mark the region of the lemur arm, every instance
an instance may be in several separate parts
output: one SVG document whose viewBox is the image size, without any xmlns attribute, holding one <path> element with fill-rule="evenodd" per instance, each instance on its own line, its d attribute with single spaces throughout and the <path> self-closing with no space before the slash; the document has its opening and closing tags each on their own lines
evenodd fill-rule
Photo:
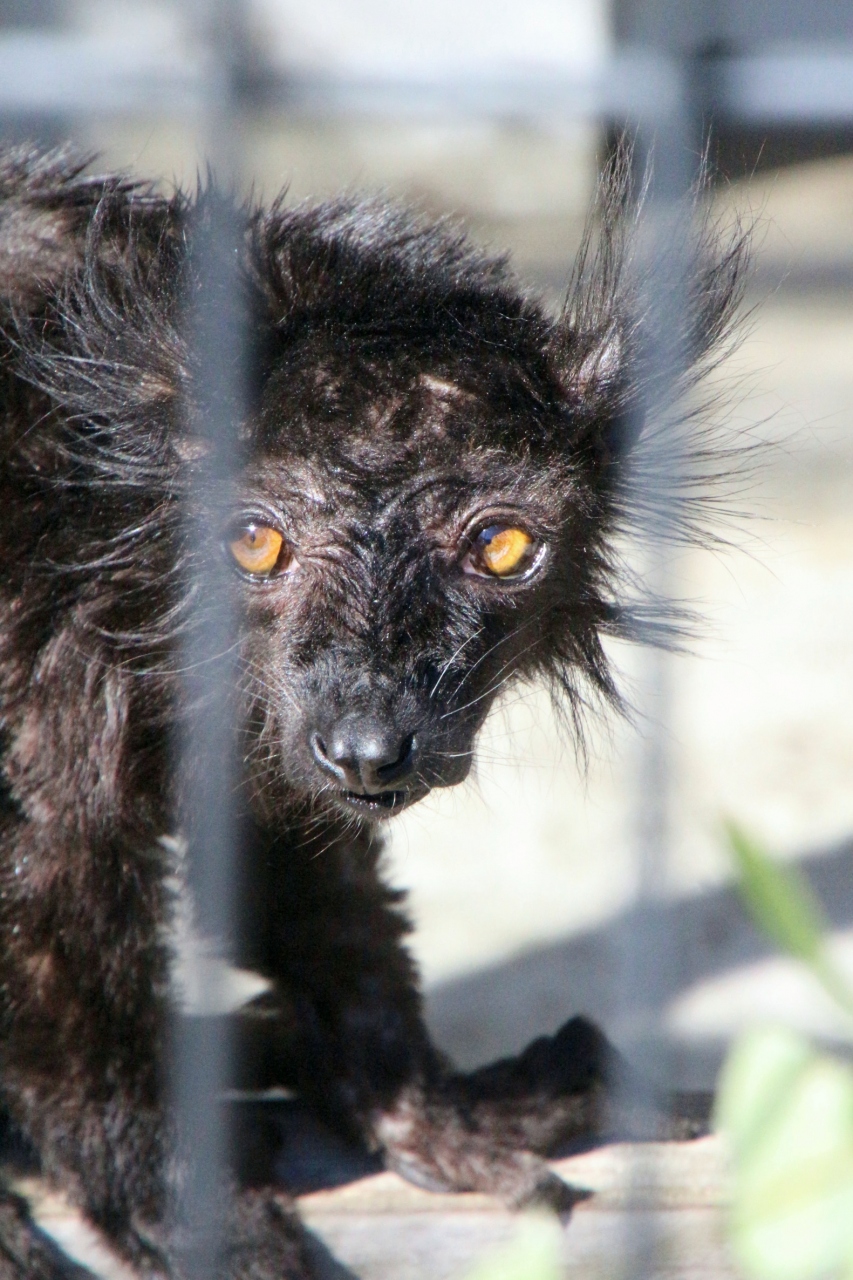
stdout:
<svg viewBox="0 0 853 1280">
<path fill-rule="evenodd" d="M 574 1019 L 553 1038 L 541 1041 L 520 1057 L 467 1075 L 454 1072 L 431 1042 L 423 1020 L 414 964 L 402 942 L 409 927 L 400 907 L 400 895 L 381 882 L 380 845 L 375 835 L 329 820 L 306 835 L 293 828 L 284 834 L 256 833 L 247 866 L 241 963 L 258 966 L 274 980 L 279 1016 L 267 1022 L 268 1038 L 264 1049 L 254 1037 L 246 1057 L 264 1063 L 263 1076 L 243 1083 L 294 1086 L 323 1117 L 383 1148 L 387 1163 L 413 1182 L 433 1189 L 489 1191 L 514 1204 L 540 1199 L 563 1205 L 571 1194 L 538 1157 L 563 1142 L 594 1140 L 605 1125 L 608 1089 L 619 1059 L 603 1035 L 585 1019 Z"/>
</svg>

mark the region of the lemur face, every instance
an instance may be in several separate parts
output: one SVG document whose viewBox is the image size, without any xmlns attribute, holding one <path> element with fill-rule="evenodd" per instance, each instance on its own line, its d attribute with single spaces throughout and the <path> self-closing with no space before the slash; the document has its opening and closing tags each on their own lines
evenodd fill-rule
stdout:
<svg viewBox="0 0 853 1280">
<path fill-rule="evenodd" d="M 425 370 L 401 379 L 389 394 L 371 399 L 351 360 L 344 379 L 327 374 L 322 387 L 309 388 L 297 377 L 274 379 L 267 393 L 232 519 L 223 534 L 223 553 L 236 574 L 243 622 L 243 656 L 249 728 L 247 754 L 259 784 L 272 771 L 352 812 L 384 818 L 422 798 L 432 787 L 456 784 L 470 771 L 476 734 L 497 694 L 513 679 L 540 671 L 550 659 L 557 616 L 581 605 L 583 593 L 583 476 L 548 450 L 512 444 L 508 405 L 460 378 Z"/>
</svg>

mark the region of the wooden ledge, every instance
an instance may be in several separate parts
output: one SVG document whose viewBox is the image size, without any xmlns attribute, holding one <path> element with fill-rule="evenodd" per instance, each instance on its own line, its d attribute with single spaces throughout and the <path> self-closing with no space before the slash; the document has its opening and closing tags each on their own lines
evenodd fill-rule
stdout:
<svg viewBox="0 0 853 1280">
<path fill-rule="evenodd" d="M 577 1204 L 561 1235 L 565 1274 L 573 1280 L 605 1280 L 632 1271 L 625 1250 L 651 1241 L 657 1274 L 669 1280 L 735 1280 L 723 1237 L 726 1194 L 724 1148 L 714 1137 L 687 1143 L 613 1145 L 553 1163 L 552 1168 L 571 1185 L 595 1193 Z M 299 1196 L 296 1204 L 313 1237 L 318 1273 L 325 1280 L 460 1280 L 481 1260 L 512 1241 L 518 1230 L 518 1218 L 495 1199 L 479 1194 L 445 1195 L 421 1191 L 388 1171 L 359 1176 L 366 1163 L 355 1156 L 345 1168 L 338 1148 L 332 1148 L 328 1165 L 339 1185 Z M 35 1219 L 67 1254 L 103 1280 L 132 1280 L 131 1273 L 65 1199 L 37 1177 L 19 1175 L 8 1180 L 28 1200 Z M 314 1130 L 301 1134 L 314 1156 Z M 297 1171 L 311 1171 L 303 1160 Z"/>
<path fill-rule="evenodd" d="M 573 1186 L 595 1193 L 575 1207 L 573 1215 L 625 1209 L 654 1209 L 719 1208 L 725 1204 L 725 1162 L 721 1140 L 715 1136 L 683 1143 L 615 1144 L 551 1163 L 555 1172 Z M 439 1194 L 421 1190 L 393 1173 L 383 1172 L 334 1188 L 299 1196 L 300 1211 L 307 1217 L 349 1213 L 404 1214 L 506 1213 L 500 1201 L 478 1193 Z"/>
<path fill-rule="evenodd" d="M 735 1274 L 724 1243 L 725 1157 L 721 1140 L 711 1137 L 688 1143 L 613 1145 L 553 1163 L 554 1170 L 570 1184 L 596 1193 L 576 1206 L 563 1232 L 563 1260 L 570 1280 L 607 1280 L 628 1270 L 625 1250 L 651 1239 L 660 1274 L 671 1280 L 734 1280 Z M 519 1222 L 498 1200 L 479 1194 L 444 1195 L 425 1192 L 386 1172 L 298 1198 L 302 1217 L 321 1242 L 321 1270 L 332 1280 L 355 1276 L 362 1280 L 460 1280 L 484 1257 L 512 1241 Z"/>
</svg>

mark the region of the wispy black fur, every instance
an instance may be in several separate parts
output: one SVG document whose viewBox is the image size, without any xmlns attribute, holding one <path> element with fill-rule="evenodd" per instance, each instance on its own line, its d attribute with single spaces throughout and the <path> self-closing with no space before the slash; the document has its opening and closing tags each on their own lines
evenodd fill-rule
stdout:
<svg viewBox="0 0 853 1280">
<path fill-rule="evenodd" d="M 617 700 L 600 637 L 636 629 L 621 593 L 614 541 L 633 517 L 630 469 L 642 465 L 642 406 L 655 391 L 644 354 L 649 323 L 631 260 L 633 215 L 627 207 L 624 158 L 609 174 L 560 319 L 520 291 L 503 261 L 484 256 L 454 230 L 374 201 L 244 210 L 241 277 L 250 328 L 248 411 L 234 427 L 241 464 L 231 515 L 211 545 L 196 545 L 186 511 L 209 460 L 197 418 L 204 397 L 185 322 L 200 289 L 192 248 L 220 195 L 162 197 L 117 178 L 92 178 L 69 156 L 8 152 L 0 163 L 0 559 L 0 689 L 4 782 L 0 866 L 0 1083 L 4 1111 L 52 1177 L 145 1274 L 180 1275 L 165 1213 L 177 1163 L 164 1111 L 170 960 L 167 936 L 181 802 L 171 750 L 187 707 L 180 658 L 208 603 L 192 584 L 248 528 L 270 528 L 285 541 L 275 571 L 257 579 L 232 567 L 238 622 L 241 861 L 240 963 L 271 980 L 265 1041 L 238 1055 L 243 1085 L 295 1085 L 325 1117 L 366 1137 L 403 1174 L 429 1186 L 494 1190 L 514 1202 L 557 1193 L 539 1157 L 562 1140 L 602 1132 L 616 1058 L 599 1033 L 580 1019 L 514 1061 L 468 1076 L 454 1075 L 428 1042 L 399 899 L 379 878 L 379 820 L 467 773 L 478 728 L 506 683 L 544 675 L 579 714 L 589 689 Z M 707 225 L 696 240 L 683 341 L 691 386 L 724 347 L 739 296 L 746 250 L 742 236 L 721 240 Z M 311 1270 L 294 1216 L 269 1189 L 237 1195 L 223 1276 L 305 1276 Z M 11 1195 L 0 1207 L 0 1276 L 63 1275 L 34 1237 L 23 1248 L 21 1206 Z M 533 550 L 519 576 L 490 576 L 479 557 L 493 529 L 522 529 Z M 687 486 L 676 525 L 690 529 Z M 695 456 L 704 468 L 708 444 L 699 433 Z"/>
</svg>

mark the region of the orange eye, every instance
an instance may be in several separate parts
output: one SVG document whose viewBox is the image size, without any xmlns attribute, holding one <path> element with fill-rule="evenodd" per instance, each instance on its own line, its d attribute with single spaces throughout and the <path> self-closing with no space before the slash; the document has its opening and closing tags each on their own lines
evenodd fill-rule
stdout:
<svg viewBox="0 0 853 1280">
<path fill-rule="evenodd" d="M 242 527 L 238 537 L 229 540 L 228 546 L 232 556 L 241 569 L 254 576 L 263 577 L 270 576 L 276 568 L 282 568 L 282 551 L 284 540 L 281 534 L 272 527 L 254 523 L 249 523 Z"/>
<path fill-rule="evenodd" d="M 529 533 L 519 528 L 494 525 L 483 530 L 478 534 L 463 566 L 470 572 L 486 576 L 504 577 L 517 577 L 523 575 L 534 563 L 540 546 Z"/>
</svg>

